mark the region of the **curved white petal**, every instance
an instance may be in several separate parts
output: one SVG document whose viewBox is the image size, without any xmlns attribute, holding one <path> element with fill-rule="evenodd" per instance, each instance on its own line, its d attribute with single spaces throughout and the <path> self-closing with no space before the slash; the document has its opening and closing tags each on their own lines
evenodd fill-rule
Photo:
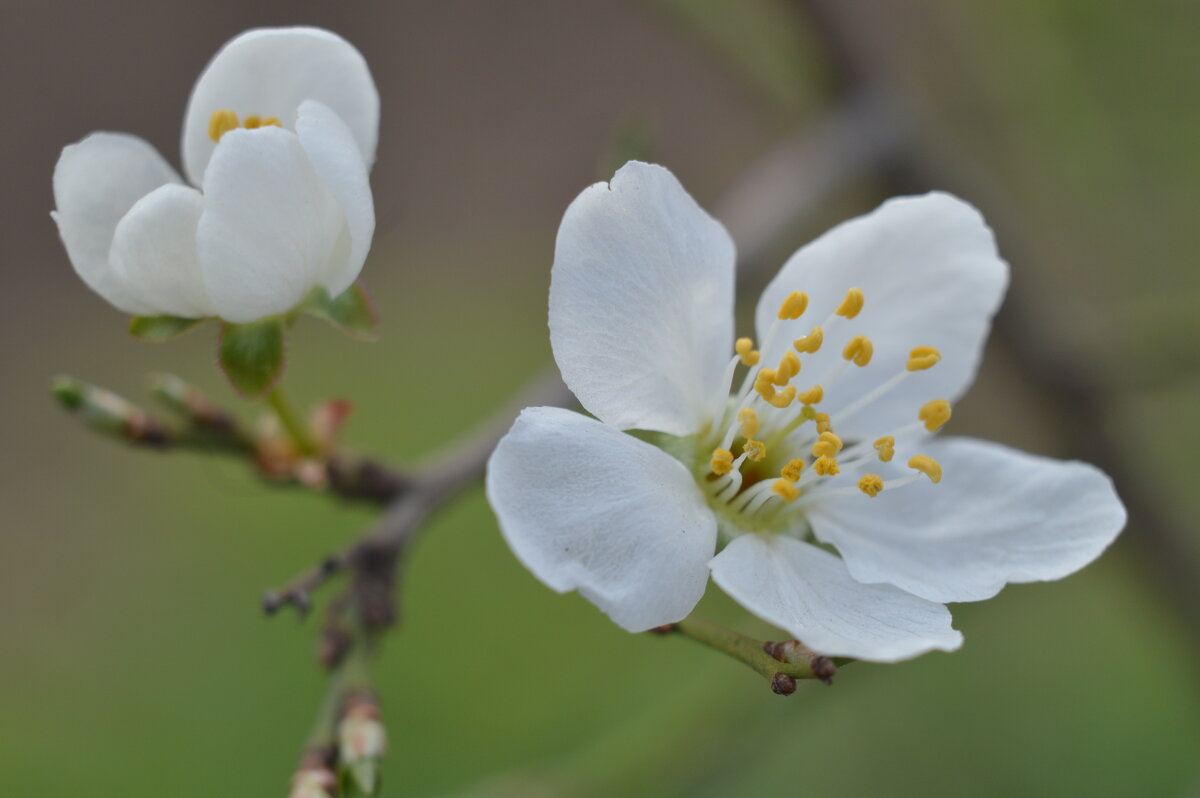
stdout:
<svg viewBox="0 0 1200 798">
<path fill-rule="evenodd" d="M 379 96 L 366 62 L 354 46 L 330 31 L 309 27 L 251 29 L 232 39 L 217 52 L 196 82 L 188 102 L 182 137 L 183 165 L 190 181 L 199 187 L 216 146 L 207 133 L 213 111 L 231 109 L 242 119 L 250 115 L 278 118 L 288 129 L 294 127 L 300 103 L 311 98 L 331 108 L 350 128 L 368 170 L 374 160 L 378 132 Z"/>
<path fill-rule="evenodd" d="M 576 589 L 627 631 L 641 631 L 685 618 L 702 596 L 707 580 L 707 562 L 715 549 L 716 521 L 688 470 L 659 449 L 583 415 L 558 408 L 537 407 L 524 410 L 489 459 L 485 489 L 505 537 L 518 559 L 548 586 L 560 593 Z"/>
<path fill-rule="evenodd" d="M 837 546 L 856 580 L 872 583 L 886 582 L 933 601 L 973 601 L 993 597 L 1005 584 L 1059 579 L 1090 563 L 1111 543 L 1126 523 L 1126 514 L 1109 477 L 1091 465 L 1034 456 L 998 444 L 965 438 L 931 440 L 922 450 L 943 465 L 943 479 L 936 486 L 924 480 L 869 500 L 866 496 L 835 499 L 814 506 L 809 518 L 818 537 Z"/>
<path fill-rule="evenodd" d="M 891 199 L 870 214 L 840 224 L 793 255 L 763 293 L 755 316 L 761 342 L 785 297 L 795 289 L 809 294 L 809 309 L 800 320 L 787 323 L 770 352 L 764 352 L 764 362 L 774 364 L 791 341 L 827 319 L 852 287 L 862 288 L 865 300 L 861 313 L 853 319 L 838 318 L 826 333 L 823 349 L 814 355 L 803 355 L 803 371 L 796 381 L 802 389 L 822 380 L 841 360 L 843 347 L 853 336 L 866 335 L 873 343 L 874 355 L 867 367 L 848 366 L 834 386 L 828 387 L 820 409 L 836 416 L 838 410 L 904 370 L 909 351 L 916 346 L 936 346 L 944 357 L 933 369 L 913 373 L 884 399 L 855 416 L 851 425 L 836 430 L 844 437 L 877 437 L 916 419 L 919 407 L 934 397 L 956 401 L 972 383 L 992 319 L 1008 284 L 1008 265 L 999 257 L 992 233 L 976 209 L 951 195 L 938 193 Z"/>
<path fill-rule="evenodd" d="M 205 203 L 197 189 L 177 184 L 167 184 L 156 189 L 137 202 L 117 225 L 111 252 L 113 267 L 136 298 L 156 314 L 165 314 L 187 318 L 202 318 L 213 314 L 213 308 L 203 284 L 197 261 L 196 230 Z"/>
<path fill-rule="evenodd" d="M 725 365 L 732 356 L 734 244 L 722 226 L 705 213 L 666 168 L 632 161 L 620 169 L 609 184 L 599 183 L 584 190 L 568 208 L 558 232 L 549 303 L 549 320 L 553 354 L 565 381 L 585 408 L 605 422 L 620 429 L 640 428 L 682 435 L 696 432 L 708 421 Z"/>
<path fill-rule="evenodd" d="M 198 257 L 204 284 L 218 316 L 240 324 L 290 310 L 316 286 L 322 283 L 331 262 L 345 262 L 349 240 L 343 210 L 322 183 L 294 132 L 269 127 L 252 130 L 234 130 L 225 134 L 209 165 L 204 184 L 205 208 L 197 230 Z"/>
<path fill-rule="evenodd" d="M 342 208 L 350 238 L 348 254 L 344 261 L 331 260 L 329 272 L 323 278 L 323 284 L 331 296 L 339 296 L 357 279 L 370 248 L 375 225 L 373 200 L 368 173 L 350 130 L 337 114 L 320 102 L 308 100 L 300 104 L 296 127 L 296 133 L 318 176 Z"/>
<path fill-rule="evenodd" d="M 951 627 L 951 616 L 946 606 L 922 599 L 889 585 L 865 585 L 853 580 L 838 557 L 813 545 L 784 537 L 765 538 L 749 533 L 733 540 L 710 564 L 714 581 L 728 594 L 761 619 L 783 629 L 819 653 L 890 663 L 935 650 L 953 651 L 961 645 L 962 635 Z"/>
<path fill-rule="evenodd" d="M 179 176 L 149 143 L 137 137 L 121 133 L 97 132 L 63 149 L 54 171 L 53 186 L 56 209 L 52 214 L 73 267 L 88 286 L 122 311 L 136 315 L 151 310 L 133 296 L 111 267 L 109 255 L 117 223 L 139 199 L 164 184 L 181 182 Z"/>
</svg>

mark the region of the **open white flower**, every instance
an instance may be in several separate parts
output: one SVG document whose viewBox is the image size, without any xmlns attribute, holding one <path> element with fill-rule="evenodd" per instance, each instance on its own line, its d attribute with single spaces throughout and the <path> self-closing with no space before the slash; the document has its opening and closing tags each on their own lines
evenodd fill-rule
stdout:
<svg viewBox="0 0 1200 798">
<path fill-rule="evenodd" d="M 626 630 L 641 631 L 687 617 L 705 590 L 708 574 L 742 606 L 824 654 L 890 662 L 962 644 L 944 602 L 991 598 L 1007 583 L 1061 578 L 1093 560 L 1123 528 L 1126 514 L 1107 476 L 1088 464 L 1050 460 L 978 440 L 933 438 L 973 379 L 990 323 L 1007 285 L 1007 269 L 982 218 L 970 205 L 943 193 L 890 200 L 870 214 L 842 224 L 792 256 L 761 296 L 755 317 L 760 347 L 733 336 L 734 245 L 723 227 L 701 209 L 667 169 L 630 162 L 611 181 L 587 188 L 568 208 L 559 231 L 550 294 L 550 330 L 554 356 L 567 384 L 596 420 L 561 408 L 527 408 L 489 460 L 486 492 L 515 555 L 540 579 L 556 591 L 578 590 Z M 739 363 L 751 368 L 736 382 Z"/>
<path fill-rule="evenodd" d="M 329 31 L 301 27 L 251 30 L 233 38 L 215 55 L 193 88 L 184 123 L 181 149 L 189 186 L 147 141 L 125 133 L 97 132 L 64 149 L 54 170 L 55 220 L 74 269 L 93 290 L 127 314 L 200 318 L 214 316 L 239 324 L 290 311 L 318 285 L 337 297 L 357 279 L 369 248 L 375 223 L 368 173 L 374 158 L 378 124 L 378 94 L 364 59 L 352 45 Z"/>
</svg>

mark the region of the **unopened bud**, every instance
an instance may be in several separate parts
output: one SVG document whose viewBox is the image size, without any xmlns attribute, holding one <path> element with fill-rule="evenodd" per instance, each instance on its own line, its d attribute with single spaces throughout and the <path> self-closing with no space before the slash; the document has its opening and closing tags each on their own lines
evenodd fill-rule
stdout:
<svg viewBox="0 0 1200 798">
<path fill-rule="evenodd" d="M 336 793 L 337 782 L 335 774 L 328 769 L 320 768 L 299 770 L 293 777 L 289 798 L 332 798 Z"/>
<path fill-rule="evenodd" d="M 386 753 L 387 741 L 386 733 L 379 719 L 379 708 L 370 694 L 357 694 L 348 698 L 338 730 L 339 760 L 341 765 L 360 791 L 367 795 L 374 795 L 379 785 L 379 759 Z"/>
<path fill-rule="evenodd" d="M 771 688 L 773 692 L 779 695 L 789 695 L 795 692 L 796 688 L 796 683 L 794 678 L 782 672 L 776 672 L 771 679 Z"/>
</svg>

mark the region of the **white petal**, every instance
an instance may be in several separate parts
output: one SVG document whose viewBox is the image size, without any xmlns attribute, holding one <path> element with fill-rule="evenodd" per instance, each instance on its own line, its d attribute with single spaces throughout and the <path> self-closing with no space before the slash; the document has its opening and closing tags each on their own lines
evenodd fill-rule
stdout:
<svg viewBox="0 0 1200 798">
<path fill-rule="evenodd" d="M 350 247 L 345 262 L 330 261 L 331 269 L 322 282 L 330 294 L 336 298 L 357 279 L 370 247 L 375 225 L 373 200 L 367 168 L 363 163 L 351 132 L 337 114 L 321 103 L 312 100 L 301 103 L 295 128 L 300 142 L 322 182 L 342 208 L 350 237 Z"/>
<path fill-rule="evenodd" d="M 200 318 L 212 315 L 213 311 L 199 271 L 196 249 L 196 228 L 205 204 L 197 189 L 177 184 L 169 184 L 160 187 L 138 201 L 117 225 L 111 255 L 113 266 L 135 297 L 155 313 L 190 318 Z"/>
<path fill-rule="evenodd" d="M 840 558 L 813 545 L 783 537 L 764 538 L 752 533 L 737 538 L 711 561 L 713 580 L 728 594 L 761 619 L 783 629 L 822 654 L 890 663 L 935 650 L 953 651 L 961 645 L 962 635 L 951 627 L 951 615 L 944 605 L 921 599 L 889 585 L 864 585 L 851 578 Z"/>
<path fill-rule="evenodd" d="M 855 579 L 871 583 L 886 582 L 933 601 L 973 601 L 993 597 L 1005 584 L 1060 579 L 1094 560 L 1114 539 L 1126 522 L 1126 514 L 1109 478 L 1093 466 L 1030 455 L 994 443 L 962 438 L 932 440 L 923 451 L 943 465 L 943 478 L 937 486 L 923 480 L 890 493 L 886 488 L 877 498 L 851 497 L 815 505 L 809 516 L 818 537 L 837 546 Z"/>
<path fill-rule="evenodd" d="M 865 300 L 862 312 L 852 320 L 839 317 L 827 334 L 823 349 L 814 356 L 805 355 L 802 375 L 796 380 L 802 388 L 819 381 L 841 360 L 842 347 L 855 335 L 866 335 L 874 344 L 874 357 L 864 369 L 849 365 L 835 386 L 827 389 L 821 409 L 832 414 L 903 370 L 911 348 L 930 345 L 940 350 L 944 359 L 930 370 L 914 373 L 884 399 L 856 416 L 851 426 L 836 430 L 844 437 L 877 437 L 916 419 L 919 406 L 936 397 L 956 401 L 973 380 L 993 316 L 1002 299 L 1008 280 L 1008 266 L 998 255 L 992 233 L 974 207 L 948 194 L 933 193 L 922 196 L 891 199 L 870 214 L 845 222 L 795 253 L 763 293 L 755 315 L 761 341 L 787 294 L 796 289 L 809 293 L 810 308 L 799 321 L 789 323 L 770 353 L 764 353 L 764 362 L 773 364 L 793 339 L 826 320 L 852 287 L 862 288 Z"/>
<path fill-rule="evenodd" d="M 319 178 L 295 134 L 278 128 L 226 132 L 207 170 L 204 187 L 205 207 L 197 232 L 198 255 L 205 286 L 217 314 L 228 321 L 242 323 L 289 311 L 326 277 L 331 260 L 344 264 L 350 240 L 341 208 Z"/>
<path fill-rule="evenodd" d="M 707 579 L 706 564 L 715 549 L 716 521 L 694 480 L 683 466 L 661 450 L 585 416 L 558 408 L 538 407 L 524 410 L 489 459 L 486 490 L 504 535 L 518 559 L 547 585 L 560 593 L 576 589 L 627 631 L 641 631 L 686 617 L 703 594 Z"/>
<path fill-rule="evenodd" d="M 378 133 L 379 95 L 365 60 L 351 44 L 330 31 L 308 27 L 255 29 L 242 33 L 225 44 L 211 60 L 193 88 L 185 116 L 182 148 L 185 171 L 193 184 L 200 185 L 215 147 L 207 132 L 212 112 L 225 109 L 235 111 L 241 120 L 250 115 L 278 118 L 287 127 L 293 129 L 300 104 L 307 99 L 319 101 L 333 110 L 350 127 L 367 169 L 373 163 Z"/>
<path fill-rule="evenodd" d="M 110 265 L 109 255 L 117 223 L 140 198 L 162 185 L 181 182 L 179 176 L 149 143 L 135 136 L 118 133 L 98 132 L 64 148 L 55 168 L 53 182 L 56 210 L 53 215 L 73 267 L 86 284 L 112 304 L 128 313 L 146 313 L 149 309 L 132 296 Z"/>
<path fill-rule="evenodd" d="M 597 183 L 580 194 L 567 210 L 558 232 L 550 295 L 550 327 L 553 352 L 564 379 L 584 407 L 606 423 L 622 429 L 639 428 L 681 435 L 697 432 L 708 421 L 725 365 L 732 356 L 734 245 L 722 226 L 705 213 L 666 168 L 632 161 L 620 169 L 609 184 Z"/>
</svg>

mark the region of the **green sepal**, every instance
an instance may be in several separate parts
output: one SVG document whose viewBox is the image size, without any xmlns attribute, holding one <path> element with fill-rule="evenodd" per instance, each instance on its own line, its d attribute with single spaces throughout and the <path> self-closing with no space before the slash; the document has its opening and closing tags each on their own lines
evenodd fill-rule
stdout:
<svg viewBox="0 0 1200 798">
<path fill-rule="evenodd" d="M 129 330 L 132 335 L 142 340 L 153 342 L 167 341 L 185 333 L 206 319 L 196 319 L 184 318 L 167 315 L 136 316 L 131 319 L 129 325 Z"/>
<path fill-rule="evenodd" d="M 327 291 L 321 287 L 316 288 L 300 306 L 298 311 L 327 321 L 351 337 L 362 340 L 376 340 L 378 336 L 378 317 L 365 287 L 361 280 L 356 282 L 348 289 L 337 297 L 330 297 Z"/>
<path fill-rule="evenodd" d="M 369 796 L 377 793 L 381 784 L 380 773 L 380 762 L 378 758 L 368 757 L 353 762 L 343 767 L 343 790 L 348 795 L 360 794 Z"/>
<path fill-rule="evenodd" d="M 281 318 L 272 318 L 248 324 L 222 323 L 219 347 L 219 361 L 222 369 L 236 390 L 246 398 L 259 398 L 272 389 L 284 371 L 284 324 Z"/>
</svg>

